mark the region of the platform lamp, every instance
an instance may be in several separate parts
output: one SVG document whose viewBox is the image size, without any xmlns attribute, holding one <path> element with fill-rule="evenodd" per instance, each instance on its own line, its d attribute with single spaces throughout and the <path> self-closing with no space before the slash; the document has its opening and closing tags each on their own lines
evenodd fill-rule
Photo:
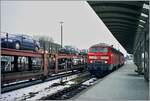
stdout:
<svg viewBox="0 0 150 101">
<path fill-rule="evenodd" d="M 63 46 L 63 23 L 65 23 L 61 21 L 60 23 L 61 25 L 61 49 Z"/>
</svg>

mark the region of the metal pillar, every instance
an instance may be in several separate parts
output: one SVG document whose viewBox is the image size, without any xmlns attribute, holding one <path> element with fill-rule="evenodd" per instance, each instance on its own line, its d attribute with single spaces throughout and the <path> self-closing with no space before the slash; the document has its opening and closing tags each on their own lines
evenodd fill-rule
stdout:
<svg viewBox="0 0 150 101">
<path fill-rule="evenodd" d="M 18 56 L 14 56 L 14 71 L 17 71 L 15 72 L 19 71 L 18 66 Z"/>
<path fill-rule="evenodd" d="M 60 22 L 61 26 L 61 49 L 63 46 L 63 25 L 61 25 L 65 22 Z"/>
</svg>

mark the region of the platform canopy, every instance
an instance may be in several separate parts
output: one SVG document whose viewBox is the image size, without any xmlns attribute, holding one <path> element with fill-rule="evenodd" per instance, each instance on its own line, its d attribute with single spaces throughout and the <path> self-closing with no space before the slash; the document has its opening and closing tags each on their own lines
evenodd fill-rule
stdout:
<svg viewBox="0 0 150 101">
<path fill-rule="evenodd" d="M 114 36 L 127 51 L 129 53 L 133 53 L 133 45 L 135 37 L 136 34 L 139 28 L 139 27 L 143 28 L 145 23 L 146 22 L 148 17 L 149 11 L 147 8 L 143 7 L 143 5 L 149 5 L 149 2 L 147 1 L 88 1 L 89 4 L 100 18 L 105 24 Z"/>
</svg>

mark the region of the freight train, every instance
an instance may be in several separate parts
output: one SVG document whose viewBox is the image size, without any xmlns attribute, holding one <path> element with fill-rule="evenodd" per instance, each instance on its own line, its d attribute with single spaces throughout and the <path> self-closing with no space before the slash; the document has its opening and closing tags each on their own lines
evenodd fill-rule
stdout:
<svg viewBox="0 0 150 101">
<path fill-rule="evenodd" d="M 9 84 L 15 82 L 26 80 L 40 79 L 44 81 L 46 78 L 50 77 L 54 74 L 56 74 L 68 71 L 73 72 L 74 70 L 78 70 L 81 71 L 85 69 L 86 69 L 86 60 L 87 56 L 85 55 L 71 54 L 53 53 L 49 53 L 41 51 L 35 52 L 37 51 L 21 50 L 6 48 L 1 48 L 1 82 L 2 86 L 5 84 Z M 75 58 L 76 62 L 76 64 L 73 63 Z M 80 63 L 79 61 L 80 60 Z"/>
<path fill-rule="evenodd" d="M 118 68 L 124 64 L 124 55 L 119 51 L 114 48 L 112 47 L 114 46 L 110 46 L 104 43 L 102 43 L 94 45 L 89 48 L 88 57 L 88 69 L 92 75 L 95 75 L 96 77 L 100 77 L 105 74 L 109 72 Z"/>
</svg>

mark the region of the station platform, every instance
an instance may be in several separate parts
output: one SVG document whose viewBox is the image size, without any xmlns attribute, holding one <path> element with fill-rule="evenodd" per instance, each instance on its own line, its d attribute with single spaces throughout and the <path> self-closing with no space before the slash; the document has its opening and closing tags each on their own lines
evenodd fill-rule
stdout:
<svg viewBox="0 0 150 101">
<path fill-rule="evenodd" d="M 78 100 L 89 100 L 91 101 L 98 100 L 96 101 L 101 100 L 148 100 L 149 98 L 149 86 L 148 82 L 145 81 L 143 75 L 139 75 L 135 72 L 136 66 L 131 62 L 127 62 L 126 64 L 119 69 L 115 71 L 109 75 L 105 77 L 104 78 L 104 79 L 97 81 L 99 82 L 87 90 L 82 92 L 73 99 Z"/>
</svg>

